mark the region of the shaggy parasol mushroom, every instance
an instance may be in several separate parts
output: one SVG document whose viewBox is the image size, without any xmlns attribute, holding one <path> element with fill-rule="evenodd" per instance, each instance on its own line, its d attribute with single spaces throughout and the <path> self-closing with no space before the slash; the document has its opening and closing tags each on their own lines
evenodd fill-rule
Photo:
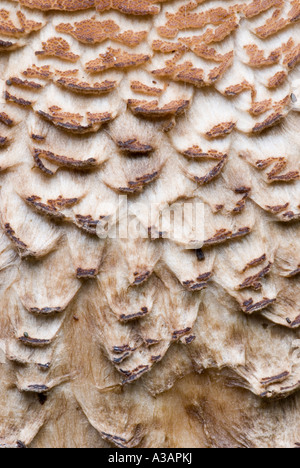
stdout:
<svg viewBox="0 0 300 468">
<path fill-rule="evenodd" d="M 1 222 L 0 287 L 0 447 L 90 447 L 285 447 L 300 447 L 300 190 L 299 133 L 300 87 L 300 0 L 13 0 L 2 0 L 0 14 L 0 74 L 2 94 L 0 113 Z M 198 225 L 188 225 L 180 238 L 160 225 L 160 208 L 175 205 L 179 212 L 185 205 L 202 207 Z M 140 223 L 144 236 L 105 236 L 109 228 L 116 229 L 119 203 L 126 195 L 130 216 Z M 151 223 L 142 207 L 155 207 Z"/>
</svg>

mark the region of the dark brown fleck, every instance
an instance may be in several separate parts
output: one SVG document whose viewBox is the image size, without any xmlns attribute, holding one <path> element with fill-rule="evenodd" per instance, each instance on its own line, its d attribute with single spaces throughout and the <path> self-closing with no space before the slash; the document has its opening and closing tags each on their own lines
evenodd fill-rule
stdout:
<svg viewBox="0 0 300 468">
<path fill-rule="evenodd" d="M 201 261 L 205 260 L 205 255 L 202 249 L 200 248 L 201 249 L 196 249 L 196 255 L 198 260 Z"/>
</svg>

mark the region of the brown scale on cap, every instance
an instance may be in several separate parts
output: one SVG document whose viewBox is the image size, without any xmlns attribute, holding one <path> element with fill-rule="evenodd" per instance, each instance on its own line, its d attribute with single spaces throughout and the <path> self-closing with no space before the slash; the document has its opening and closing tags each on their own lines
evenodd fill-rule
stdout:
<svg viewBox="0 0 300 468">
<path fill-rule="evenodd" d="M 18 0 L 21 5 L 29 8 L 41 10 L 46 11 L 54 10 L 71 11 L 76 11 L 89 9 L 94 7 L 97 0 Z"/>
<path fill-rule="evenodd" d="M 273 102 L 272 99 L 265 100 L 260 102 L 252 102 L 252 106 L 249 111 L 251 115 L 260 115 L 271 109 L 272 109 L 276 112 L 282 112 L 282 111 L 290 102 L 290 96 L 286 96 L 283 100 L 277 102 Z"/>
<path fill-rule="evenodd" d="M 116 143 L 119 148 L 123 151 L 133 154 L 147 154 L 153 151 L 154 151 L 154 149 L 151 145 L 147 144 L 144 144 L 140 142 L 136 139 L 130 139 L 132 140 L 121 141 L 117 141 Z"/>
<path fill-rule="evenodd" d="M 199 68 L 195 68 L 192 62 L 185 62 L 179 65 L 174 65 L 174 61 L 167 61 L 166 64 L 167 66 L 165 68 L 152 71 L 152 74 L 161 78 L 167 78 L 171 80 L 191 84 L 197 87 L 201 87 L 206 86 L 204 70 Z"/>
<path fill-rule="evenodd" d="M 245 272 L 250 269 L 256 267 L 260 265 L 264 262 L 265 262 L 267 258 L 266 254 L 264 254 L 260 257 L 256 258 L 253 260 L 247 263 L 248 264 L 244 267 L 243 272 Z"/>
<path fill-rule="evenodd" d="M 278 205 L 274 206 L 266 205 L 266 209 L 270 211 L 271 213 L 276 215 L 282 213 L 284 211 L 286 211 L 289 206 L 289 203 L 287 203 L 283 205 Z"/>
<path fill-rule="evenodd" d="M 189 327 L 186 328 L 181 330 L 175 330 L 172 335 L 172 340 L 175 341 L 176 341 L 187 334 L 191 331 L 191 328 Z"/>
<path fill-rule="evenodd" d="M 296 269 L 290 272 L 285 275 L 284 276 L 288 278 L 292 278 L 299 275 L 300 271 L 300 264 L 299 264 Z M 300 317 L 299 318 L 300 320 Z"/>
<path fill-rule="evenodd" d="M 207 85 L 210 85 L 221 78 L 227 70 L 232 65 L 234 57 L 234 51 L 231 51 L 223 55 L 218 53 L 214 48 L 211 48 L 204 44 L 197 44 L 194 48 L 192 42 L 190 47 L 194 54 L 202 58 L 216 62 L 221 64 L 219 66 L 211 70 L 208 75 Z"/>
<path fill-rule="evenodd" d="M 172 60 L 167 60 L 165 63 L 166 67 L 161 69 L 153 70 L 151 74 L 163 78 L 167 78 L 175 81 L 179 81 L 191 84 L 197 87 L 210 86 L 221 78 L 232 64 L 234 57 L 234 52 L 232 51 L 223 55 L 218 53 L 214 48 L 209 48 L 207 45 L 199 43 L 198 40 L 193 41 L 188 38 L 182 40 L 186 43 L 184 44 L 177 43 L 174 49 L 176 53 Z M 180 64 L 176 64 L 179 59 L 183 57 L 186 51 L 191 50 L 195 55 L 210 61 L 218 62 L 220 65 L 210 70 L 206 79 L 204 70 L 199 68 L 194 67 L 193 62 L 185 62 Z M 172 50 L 172 43 L 157 41 L 152 44 L 154 50 L 164 53 L 170 53 Z"/>
<path fill-rule="evenodd" d="M 33 157 L 36 167 L 41 170 L 40 171 L 49 176 L 53 176 L 54 174 L 54 172 L 47 168 L 45 166 L 42 161 L 37 154 L 34 154 Z"/>
<path fill-rule="evenodd" d="M 208 285 L 209 280 L 212 278 L 213 274 L 211 271 L 205 273 L 198 276 L 196 280 L 191 280 L 185 281 L 182 283 L 185 288 L 191 292 L 200 291 L 206 288 Z"/>
<path fill-rule="evenodd" d="M 116 346 L 113 347 L 113 353 L 118 354 L 123 354 L 125 352 L 130 352 L 135 350 L 136 349 L 132 349 L 127 343 L 126 345 Z"/>
<path fill-rule="evenodd" d="M 89 124 L 94 125 L 101 124 L 101 125 L 111 121 L 113 119 L 112 114 L 108 113 L 109 112 L 97 113 L 93 113 L 87 112 L 87 119 L 89 123 Z"/>
<path fill-rule="evenodd" d="M 195 45 L 195 47 L 192 40 L 189 45 L 189 47 L 194 53 L 196 55 L 207 60 L 211 60 L 217 62 L 221 62 L 221 63 L 228 60 L 229 58 L 233 57 L 233 51 L 227 54 L 222 55 L 217 52 L 214 48 L 202 43 L 200 45 L 196 40 Z"/>
<path fill-rule="evenodd" d="M 14 85 L 14 86 L 32 89 L 34 90 L 38 90 L 43 88 L 44 86 L 38 83 L 33 81 L 23 80 L 17 77 L 10 77 L 6 82 L 7 85 L 10 86 Z"/>
<path fill-rule="evenodd" d="M 256 93 L 254 86 L 245 80 L 241 83 L 239 83 L 235 85 L 232 85 L 226 88 L 224 94 L 227 96 L 236 96 L 245 91 L 249 91 L 250 89 L 253 98 L 255 97 Z"/>
<path fill-rule="evenodd" d="M 149 271 L 146 271 L 142 272 L 135 272 L 134 275 L 134 282 L 131 284 L 134 286 L 140 285 L 147 281 L 150 277 L 151 276 L 151 272 Z"/>
<path fill-rule="evenodd" d="M 71 71 L 72 76 L 68 76 L 68 72 L 64 72 L 60 73 L 61 76 L 55 80 L 55 84 L 56 83 L 63 88 L 69 91 L 76 93 L 91 95 L 100 95 L 109 93 L 116 89 L 117 85 L 117 81 L 104 80 L 103 82 L 91 83 L 86 82 L 79 79 L 74 76 L 74 72 Z M 76 74 L 78 73 L 78 70 L 75 70 Z"/>
<path fill-rule="evenodd" d="M 275 34 L 286 27 L 289 23 L 289 21 L 280 16 L 282 12 L 281 10 L 276 10 L 270 19 L 266 20 L 265 24 L 255 29 L 255 31 L 256 35 L 262 39 L 264 39 L 271 36 Z"/>
<path fill-rule="evenodd" d="M 234 122 L 224 122 L 215 126 L 209 131 L 205 134 L 207 138 L 212 139 L 219 138 L 223 138 L 231 133 L 234 129 L 236 125 Z"/>
<path fill-rule="evenodd" d="M 221 24 L 215 29 L 208 29 L 202 34 L 198 36 L 181 37 L 177 38 L 178 42 L 171 42 L 159 40 L 154 40 L 152 46 L 153 50 L 158 52 L 169 53 L 177 51 L 181 51 L 192 50 L 192 47 L 198 47 L 202 48 L 207 46 L 213 43 L 221 42 L 228 36 L 238 28 L 239 24 L 238 20 L 234 17 L 231 17 L 230 19 Z"/>
<path fill-rule="evenodd" d="M 27 35 L 35 31 L 38 31 L 44 26 L 43 23 L 39 23 L 34 21 L 28 20 L 23 12 L 19 11 L 18 10 L 16 14 L 18 18 L 19 22 L 19 26 L 16 26 L 10 18 L 10 12 L 4 9 L 0 9 L 0 34 L 3 34 L 5 36 L 15 37 L 19 37 Z"/>
<path fill-rule="evenodd" d="M 187 171 L 186 170 L 184 171 L 189 178 L 195 182 L 200 185 L 204 185 L 209 183 L 220 175 L 226 163 L 228 158 L 227 155 L 223 155 L 223 156 L 220 162 L 211 169 L 208 173 L 201 177 L 191 174 Z"/>
<path fill-rule="evenodd" d="M 209 72 L 208 77 L 207 84 L 210 85 L 217 81 L 221 79 L 225 73 L 231 66 L 233 62 L 234 57 L 234 53 L 233 51 L 226 54 L 226 55 L 222 61 L 221 65 L 218 66 L 213 69 Z"/>
<path fill-rule="evenodd" d="M 130 441 L 129 441 L 116 435 L 110 434 L 103 432 L 101 432 L 101 435 L 103 439 L 108 441 L 108 442 L 112 443 L 116 446 L 122 448 L 128 448 L 133 447 L 131 439 Z"/>
<path fill-rule="evenodd" d="M 215 235 L 211 238 L 204 241 L 204 246 L 208 246 L 220 244 L 228 241 L 241 238 L 247 235 L 252 231 L 249 227 L 245 227 L 239 229 L 234 233 L 225 229 L 218 230 Z"/>
<path fill-rule="evenodd" d="M 145 117 L 162 118 L 166 118 L 172 116 L 177 116 L 181 114 L 187 110 L 189 106 L 190 102 L 187 100 L 183 100 L 173 101 L 160 108 L 158 101 L 142 101 L 131 99 L 128 102 L 129 107 L 135 115 L 139 115 Z"/>
<path fill-rule="evenodd" d="M 101 43 L 109 39 L 119 42 L 130 47 L 135 47 L 145 40 L 147 36 L 147 31 L 136 32 L 129 30 L 122 33 L 120 31 L 120 27 L 112 20 L 98 21 L 94 18 L 93 18 L 79 22 L 75 22 L 74 25 L 67 23 L 62 23 L 56 26 L 56 30 L 61 33 L 69 34 L 80 42 L 86 44 L 94 44 Z"/>
<path fill-rule="evenodd" d="M 105 80 L 102 82 L 90 83 L 85 81 L 81 81 L 77 76 L 80 70 L 76 69 L 63 71 L 58 70 L 52 71 L 50 66 L 37 67 L 36 64 L 21 73 L 26 77 L 44 79 L 42 80 L 52 81 L 55 83 L 71 92 L 83 94 L 97 95 L 106 94 L 117 88 L 117 81 Z M 34 82 L 23 81 L 18 78 L 10 78 L 11 84 L 27 87 L 44 87 L 41 85 Z"/>
<path fill-rule="evenodd" d="M 287 164 L 287 159 L 283 157 L 278 158 L 269 158 L 265 160 L 260 160 L 256 161 L 255 165 L 258 169 L 263 170 L 268 169 L 271 165 L 275 166 L 267 174 L 267 180 L 269 183 L 278 182 L 291 182 L 299 179 L 300 175 L 299 171 L 291 171 L 285 174 L 281 174 L 285 168 Z"/>
<path fill-rule="evenodd" d="M 0 148 L 3 148 L 9 145 L 10 143 L 10 141 L 8 137 L 6 137 L 0 136 Z"/>
<path fill-rule="evenodd" d="M 229 36 L 237 30 L 239 26 L 239 19 L 234 15 L 228 18 L 225 22 L 221 24 L 215 29 L 207 29 L 205 33 L 201 36 L 202 40 L 207 44 L 216 43 L 223 41 L 225 38 Z"/>
<path fill-rule="evenodd" d="M 7 114 L 5 112 L 1 112 L 0 115 L 0 123 L 1 123 L 9 127 L 12 127 L 15 123 L 13 119 Z"/>
<path fill-rule="evenodd" d="M 268 82 L 267 87 L 271 89 L 276 88 L 282 85 L 286 80 L 287 76 L 288 76 L 286 72 L 282 71 L 280 72 L 278 72 L 270 78 L 269 78 Z"/>
<path fill-rule="evenodd" d="M 44 308 L 32 307 L 28 308 L 27 310 L 31 313 L 38 316 L 50 316 L 61 313 L 66 309 L 66 307 L 62 307 L 58 306 L 59 307 L 42 307 Z"/>
<path fill-rule="evenodd" d="M 287 79 L 300 60 L 296 31 L 300 5 L 299 0 L 190 1 L 120 0 L 19 0 L 26 15 L 49 26 L 32 41 L 16 39 L 22 28 L 15 11 L 10 12 L 13 26 L 19 29 L 15 39 L 0 42 L 0 51 L 21 49 L 11 56 L 2 54 L 2 86 L 9 92 L 0 117 L 0 125 L 19 125 L 8 134 L 10 146 L 1 150 L 1 168 L 14 167 L 4 172 L 1 183 L 2 239 L 1 270 L 4 283 L 0 297 L 3 311 L 0 328 L 8 338 L 7 357 L 17 365 L 0 365 L 5 384 L 7 371 L 10 387 L 0 387 L 0 418 L 3 422 L 1 446 L 47 446 L 55 444 L 81 446 L 113 444 L 120 447 L 168 446 L 246 446 L 299 445 L 299 397 L 298 349 L 294 346 L 300 319 L 297 300 L 300 269 L 297 246 L 300 216 L 297 195 L 300 175 L 297 160 L 298 128 L 296 71 Z M 130 203 L 147 202 L 175 203 L 204 202 L 207 219 L 201 239 L 165 239 L 168 229 L 141 215 L 145 227 L 149 226 L 149 239 L 104 241 L 97 236 L 114 216 L 119 191 L 130 195 Z M 32 56 L 51 35 L 63 36 L 72 47 L 66 53 L 82 55 L 74 68 L 45 56 L 45 68 L 32 64 Z M 64 371 L 74 375 L 74 384 L 59 388 L 51 398 L 53 383 Z M 28 193 L 27 201 L 18 195 L 19 181 L 36 188 Z M 250 64 L 240 62 L 240 51 L 248 43 Z M 72 196 L 72 185 L 81 198 L 56 198 L 63 186 L 65 196 Z M 28 398 L 24 392 L 37 393 L 28 412 Z M 8 128 L 2 128 L 0 142 L 4 146 Z M 107 123 L 100 133 L 80 138 L 81 133 L 95 132 Z M 20 75 L 10 67 L 16 62 L 24 72 Z M 27 143 L 39 171 L 33 170 Z M 265 130 L 285 119 L 283 125 L 269 132 Z M 266 405 L 262 398 L 284 398 Z M 109 123 L 117 112 L 118 118 L 111 129 Z M 284 399 L 294 391 L 293 404 Z M 60 408 L 68 410 L 56 421 Z M 113 208 L 102 207 L 109 200 Z M 190 351 L 182 346 L 192 342 Z M 11 409 L 18 407 L 18 418 Z M 234 131 L 236 138 L 227 137 Z"/>
<path fill-rule="evenodd" d="M 150 56 L 143 54 L 131 54 L 123 50 L 119 49 L 113 49 L 110 46 L 105 54 L 100 54 L 99 58 L 96 59 L 89 62 L 85 65 L 86 70 L 90 73 L 98 73 L 112 68 L 121 69 L 140 66 L 140 65 L 144 64 L 150 60 Z"/>
<path fill-rule="evenodd" d="M 195 29 L 199 29 L 204 27 L 209 24 L 217 26 L 221 25 L 220 34 L 223 28 L 228 29 L 229 24 L 228 21 L 235 21 L 235 16 L 227 10 L 221 7 L 211 9 L 207 11 L 198 13 L 191 13 L 191 11 L 198 7 L 197 3 L 191 2 L 180 7 L 178 11 L 174 14 L 166 13 L 167 21 L 165 25 L 158 28 L 158 32 L 162 37 L 175 38 L 180 30 Z"/>
<path fill-rule="evenodd" d="M 47 80 L 53 76 L 53 72 L 50 70 L 50 66 L 46 65 L 41 67 L 35 66 L 37 65 L 31 65 L 33 66 L 29 68 L 23 72 L 22 73 L 25 77 L 32 78 L 36 78 L 43 79 Z"/>
<path fill-rule="evenodd" d="M 255 29 L 255 31 L 256 35 L 262 39 L 264 39 L 271 36 L 275 34 L 286 27 L 289 23 L 289 21 L 280 16 L 282 12 L 281 10 L 276 10 L 270 19 L 266 20 L 265 24 Z"/>
<path fill-rule="evenodd" d="M 281 56 L 281 48 L 279 48 L 271 52 L 267 58 L 266 59 L 264 50 L 259 49 L 259 47 L 255 44 L 251 44 L 253 45 L 248 45 L 244 46 L 249 57 L 249 60 L 248 65 L 252 67 L 257 68 L 269 66 L 279 63 Z"/>
<path fill-rule="evenodd" d="M 259 115 L 266 112 L 267 111 L 273 107 L 273 104 L 272 99 L 268 99 L 266 100 L 252 103 L 252 107 L 249 110 L 250 114 L 255 115 Z"/>
<path fill-rule="evenodd" d="M 222 153 L 215 150 L 210 150 L 206 152 L 203 151 L 199 146 L 195 145 L 194 146 L 182 152 L 183 155 L 189 158 L 194 159 L 204 159 L 223 160 L 226 156 L 227 158 L 227 154 Z"/>
<path fill-rule="evenodd" d="M 51 344 L 51 340 L 44 339 L 40 339 L 34 338 L 27 336 L 21 336 L 23 337 L 19 337 L 19 341 L 25 345 L 28 346 L 36 348 L 41 348 L 47 346 Z"/>
<path fill-rule="evenodd" d="M 96 278 L 97 274 L 99 273 L 98 270 L 94 269 L 83 269 L 80 267 L 81 268 L 77 268 L 76 275 L 77 278 L 80 279 L 92 279 Z"/>
<path fill-rule="evenodd" d="M 57 199 L 49 200 L 48 199 L 47 204 L 56 209 L 60 209 L 71 208 L 75 206 L 79 201 L 79 199 L 77 198 L 64 198 L 63 196 L 59 196 Z"/>
<path fill-rule="evenodd" d="M 65 156 L 57 155 L 49 151 L 44 150 L 35 148 L 33 151 L 33 156 L 36 162 L 36 163 L 40 162 L 41 158 L 46 160 L 60 167 L 72 170 L 83 171 L 89 170 L 96 166 L 96 161 L 93 157 L 86 160 L 77 160 Z M 49 175 L 54 175 L 50 170 L 51 174 Z"/>
<path fill-rule="evenodd" d="M 297 64 L 300 60 L 300 44 L 295 45 L 295 41 L 291 38 L 284 44 L 280 47 L 271 52 L 268 57 L 265 57 L 265 53 L 264 50 L 259 49 L 257 45 L 253 44 L 244 46 L 249 57 L 248 65 L 252 67 L 257 68 L 265 67 L 274 65 L 279 63 L 283 56 L 282 64 L 289 69 L 293 69 Z"/>
<path fill-rule="evenodd" d="M 79 114 L 75 114 L 71 113 L 63 112 L 61 108 L 57 106 L 53 106 L 49 108 L 49 114 L 42 111 L 38 111 L 39 116 L 40 115 L 47 120 L 48 120 L 56 125 L 60 126 L 65 126 L 66 128 L 70 127 L 79 128 L 83 119 L 83 116 Z"/>
<path fill-rule="evenodd" d="M 17 248 L 19 252 L 21 257 L 22 257 L 26 256 L 31 254 L 30 253 L 28 246 L 17 237 L 15 231 L 14 231 L 9 223 L 6 223 L 4 227 L 5 228 L 5 232 L 6 234 L 16 247 Z"/>
<path fill-rule="evenodd" d="M 266 11 L 272 7 L 282 7 L 284 4 L 284 0 L 253 0 L 253 2 L 248 5 L 245 5 L 243 9 L 244 14 L 247 18 L 251 18 L 258 15 L 263 12 Z"/>
<path fill-rule="evenodd" d="M 28 197 L 25 199 L 26 203 L 32 207 L 36 211 L 44 215 L 59 219 L 63 219 L 65 218 L 64 214 L 59 211 L 56 206 L 54 206 L 51 204 L 47 203 L 43 203 L 41 198 L 37 196 L 33 195 L 33 196 Z"/>
<path fill-rule="evenodd" d="M 42 142 L 46 140 L 45 136 L 32 133 L 30 136 L 32 140 Z"/>
<path fill-rule="evenodd" d="M 137 93 L 143 94 L 151 96 L 160 96 L 164 91 L 165 90 L 157 87 L 152 87 L 145 84 L 139 81 L 132 81 L 131 84 L 131 90 Z"/>
<path fill-rule="evenodd" d="M 58 37 L 53 37 L 42 43 L 42 51 L 35 52 L 35 55 L 41 58 L 48 57 L 52 57 L 59 58 L 63 60 L 73 62 L 77 62 L 80 56 L 72 53 L 70 46 L 67 41 L 62 38 Z"/>
<path fill-rule="evenodd" d="M 218 43 L 223 41 L 226 37 L 230 36 L 233 32 L 237 30 L 239 26 L 239 19 L 234 15 L 229 15 L 227 19 L 214 29 L 210 28 L 206 29 L 204 33 L 200 35 L 186 38 L 187 37 L 179 37 L 178 40 L 183 43 L 189 43 L 191 42 L 200 44 L 201 43 L 208 45 L 214 43 Z M 172 36 L 161 34 L 164 37 L 173 38 L 173 34 Z"/>
<path fill-rule="evenodd" d="M 132 194 L 141 193 L 147 185 L 153 182 L 159 177 L 160 173 L 160 171 L 155 171 L 155 172 L 138 177 L 134 180 L 128 182 L 128 186 L 126 187 L 119 187 L 116 191 L 123 193 Z"/>
<path fill-rule="evenodd" d="M 267 387 L 275 383 L 280 383 L 286 380 L 287 378 L 290 374 L 288 371 L 285 371 L 275 376 L 263 378 L 261 382 L 262 385 L 266 387 Z"/>
<path fill-rule="evenodd" d="M 249 194 L 251 191 L 251 187 L 243 186 L 239 187 L 238 187 L 234 189 L 234 192 L 237 194 L 244 194 L 249 195 Z"/>
<path fill-rule="evenodd" d="M 290 25 L 294 24 L 300 20 L 300 5 L 298 0 L 295 0 L 291 2 L 292 7 L 289 13 L 287 18 L 282 17 L 282 10 L 280 9 L 274 11 L 271 18 L 267 19 L 265 23 L 261 26 L 255 29 L 255 32 L 258 37 L 264 39 L 273 35 L 284 29 Z"/>
<path fill-rule="evenodd" d="M 300 5 L 298 0 L 292 0 L 291 2 L 292 8 L 289 13 L 288 16 L 289 20 L 293 23 L 298 22 L 300 18 Z"/>
<path fill-rule="evenodd" d="M 283 65 L 287 66 L 289 70 L 290 69 L 293 69 L 300 61 L 300 44 L 295 45 L 295 41 L 291 38 L 288 42 L 288 43 L 283 45 L 282 50 L 284 54 Z"/>
<path fill-rule="evenodd" d="M 0 40 L 0 51 L 3 52 L 9 52 L 17 49 L 23 46 L 22 45 L 21 43 L 15 42 Z"/>
<path fill-rule="evenodd" d="M 119 11 L 126 14 L 137 15 L 157 15 L 160 11 L 160 7 L 156 3 L 162 3 L 168 0 L 127 0 L 126 2 L 123 0 L 95 0 L 95 4 L 98 11 L 100 12 L 112 9 Z"/>
<path fill-rule="evenodd" d="M 179 42 L 176 43 L 167 41 L 158 40 L 154 40 L 152 44 L 152 50 L 156 52 L 159 52 L 167 54 L 172 53 L 179 52 L 183 52 L 189 50 L 187 46 L 183 43 Z"/>
<path fill-rule="evenodd" d="M 276 299 L 262 298 L 264 299 L 256 303 L 254 301 L 251 297 L 249 300 L 244 301 L 244 302 L 242 306 L 242 310 L 246 313 L 252 314 L 252 313 L 263 310 L 276 302 Z"/>
<path fill-rule="evenodd" d="M 245 279 L 238 287 L 239 291 L 240 290 L 248 288 L 251 288 L 255 290 L 260 290 L 262 286 L 260 280 L 262 280 L 265 276 L 269 274 L 271 270 L 272 264 L 270 261 L 267 266 L 262 269 L 261 271 L 256 274 Z"/>
<path fill-rule="evenodd" d="M 139 312 L 131 314 L 123 314 L 119 316 L 120 321 L 125 322 L 132 321 L 138 319 L 139 319 L 149 314 L 150 311 L 145 307 L 143 307 Z"/>
<path fill-rule="evenodd" d="M 49 112 L 45 112 L 41 110 L 36 113 L 49 122 L 63 130 L 75 133 L 83 133 L 92 132 L 98 130 L 103 124 L 108 122 L 113 119 L 112 115 L 109 113 L 93 113 L 87 112 L 86 116 L 88 123 L 87 125 L 82 125 L 82 123 L 84 116 L 67 112 L 63 112 L 61 108 L 57 106 L 53 106 L 49 108 Z"/>
<path fill-rule="evenodd" d="M 263 121 L 258 123 L 252 128 L 252 132 L 255 133 L 260 133 L 265 130 L 276 125 L 284 118 L 284 114 L 283 114 L 279 112 L 274 112 L 268 117 Z"/>
<path fill-rule="evenodd" d="M 20 389 L 20 391 L 28 392 L 33 393 L 37 393 L 40 398 L 39 399 L 41 405 L 43 405 L 46 401 L 48 399 L 47 398 L 45 394 L 46 393 L 51 389 L 49 387 L 45 385 L 35 384 L 31 384 L 24 388 Z M 43 397 L 46 398 L 46 400 L 43 399 Z"/>
<path fill-rule="evenodd" d="M 249 195 L 247 194 L 245 194 L 242 199 L 237 202 L 235 207 L 232 211 L 233 214 L 239 214 L 244 211 L 244 210 L 246 207 L 246 203 L 249 197 Z"/>
<path fill-rule="evenodd" d="M 268 110 L 272 110 L 273 112 L 261 122 L 256 123 L 256 124 L 252 129 L 252 133 L 260 133 L 266 129 L 278 124 L 282 120 L 286 114 L 290 103 L 292 98 L 290 95 L 287 96 L 280 101 L 274 102 L 270 99 L 259 102 L 255 102 L 254 98 L 255 98 L 256 93 L 252 93 L 252 106 L 249 110 L 249 114 L 256 116 L 266 113 Z"/>
<path fill-rule="evenodd" d="M 9 102 L 19 105 L 22 107 L 32 107 L 33 103 L 32 101 L 29 101 L 11 94 L 8 92 L 6 90 L 4 96 L 6 101 Z"/>
<path fill-rule="evenodd" d="M 74 223 L 75 223 L 77 227 L 90 234 L 96 235 L 97 233 L 97 227 L 100 221 L 98 220 L 93 219 L 91 215 L 85 215 L 77 214 L 75 217 Z"/>
</svg>

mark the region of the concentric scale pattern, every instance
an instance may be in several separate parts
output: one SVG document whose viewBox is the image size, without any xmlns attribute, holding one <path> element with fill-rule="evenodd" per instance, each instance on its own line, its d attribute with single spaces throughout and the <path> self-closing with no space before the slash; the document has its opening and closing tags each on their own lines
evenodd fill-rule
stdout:
<svg viewBox="0 0 300 468">
<path fill-rule="evenodd" d="M 296 447 L 300 445 L 300 225 L 300 117 L 300 0 L 60 0 L 0 0 L 0 69 L 1 99 L 0 118 L 1 218 L 0 279 L 1 328 L 0 447 Z M 203 237 L 196 242 L 190 232 L 180 241 L 159 231 L 159 209 L 177 202 L 177 207 L 186 203 L 203 206 Z M 100 239 L 98 229 L 115 219 L 121 197 L 127 195 L 130 213 L 135 213 L 149 237 L 141 239 Z M 156 207 L 151 222 L 138 206 Z"/>
</svg>

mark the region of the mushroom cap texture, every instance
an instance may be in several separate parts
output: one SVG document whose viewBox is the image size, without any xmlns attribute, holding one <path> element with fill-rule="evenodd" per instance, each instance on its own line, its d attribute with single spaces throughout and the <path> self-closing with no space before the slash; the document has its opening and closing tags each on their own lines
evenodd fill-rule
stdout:
<svg viewBox="0 0 300 468">
<path fill-rule="evenodd" d="M 0 107 L 0 382 L 0 447 L 64 448 L 95 447 L 210 447 L 291 448 L 300 446 L 300 117 L 300 0 L 41 0 L 2 0 L 0 12 L 0 75 L 2 95 Z M 195 221 L 187 217 L 180 237 L 170 224 L 161 225 L 162 210 L 171 206 L 173 221 L 190 209 L 199 215 Z M 120 234 L 122 202 L 128 206 L 128 226 L 138 226 L 140 235 Z"/>
</svg>

